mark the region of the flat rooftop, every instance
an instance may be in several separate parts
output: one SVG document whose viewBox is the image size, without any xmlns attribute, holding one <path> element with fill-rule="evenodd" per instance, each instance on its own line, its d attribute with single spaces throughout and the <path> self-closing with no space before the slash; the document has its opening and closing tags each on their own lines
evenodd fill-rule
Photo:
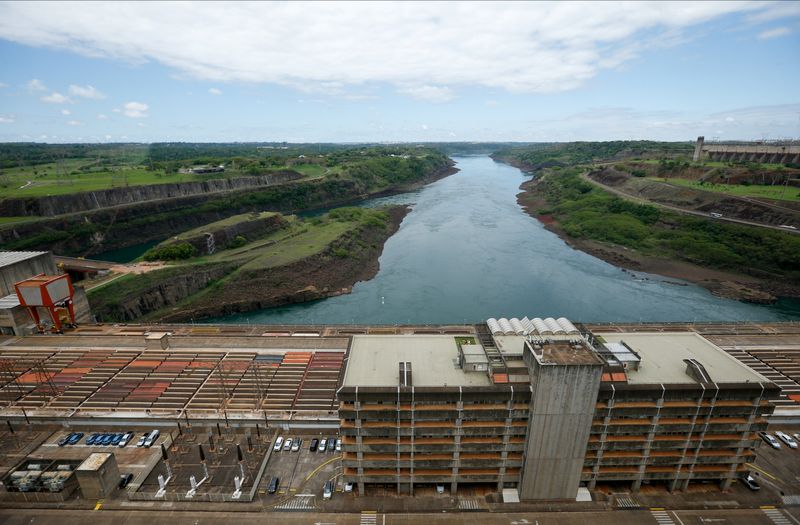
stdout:
<svg viewBox="0 0 800 525">
<path fill-rule="evenodd" d="M 695 359 L 702 364 L 713 382 L 725 383 L 748 382 L 770 382 L 767 378 L 759 374 L 695 332 L 671 333 L 636 333 L 601 334 L 604 340 L 611 343 L 624 342 L 641 356 L 641 362 L 638 370 L 627 370 L 628 384 L 636 384 L 681 383 L 694 384 L 698 382 L 686 373 L 687 366 L 683 359 Z"/>
<path fill-rule="evenodd" d="M 601 365 L 605 362 L 581 339 L 573 337 L 574 343 L 568 340 L 552 340 L 538 341 L 534 340 L 533 345 L 534 355 L 538 362 L 543 365 Z"/>
<path fill-rule="evenodd" d="M 454 336 L 444 335 L 404 335 L 400 336 L 384 335 L 353 335 L 348 361 L 342 386 L 377 387 L 395 387 L 399 385 L 398 362 L 411 362 L 413 378 L 411 386 L 420 387 L 469 386 L 490 386 L 491 382 L 485 373 L 477 372 L 467 373 L 453 365 L 458 355 L 458 348 Z"/>
<path fill-rule="evenodd" d="M 48 253 L 44 251 L 0 251 L 0 267 L 2 267 L 18 263 L 26 260 L 44 255 Z"/>
</svg>

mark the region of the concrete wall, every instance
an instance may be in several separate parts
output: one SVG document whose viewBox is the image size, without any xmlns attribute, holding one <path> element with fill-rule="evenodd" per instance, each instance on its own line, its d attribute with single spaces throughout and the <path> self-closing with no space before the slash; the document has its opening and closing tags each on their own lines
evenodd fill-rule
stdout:
<svg viewBox="0 0 800 525">
<path fill-rule="evenodd" d="M 76 473 L 82 496 L 86 499 L 99 499 L 104 498 L 117 489 L 120 478 L 120 474 L 114 454 L 112 453 L 104 463 L 98 468 L 94 470 L 86 470 L 76 469 Z"/>
<path fill-rule="evenodd" d="M 14 284 L 30 277 L 43 273 L 50 275 L 57 275 L 61 272 L 57 271 L 53 258 L 52 253 L 46 253 L 12 264 L 0 268 L 0 297 L 16 293 Z"/>
<path fill-rule="evenodd" d="M 533 390 L 526 446 L 519 493 L 522 500 L 556 499 L 576 499 L 602 371 L 602 364 L 584 365 L 541 365 L 526 348 L 524 356 L 531 372 L 531 382 Z"/>
</svg>

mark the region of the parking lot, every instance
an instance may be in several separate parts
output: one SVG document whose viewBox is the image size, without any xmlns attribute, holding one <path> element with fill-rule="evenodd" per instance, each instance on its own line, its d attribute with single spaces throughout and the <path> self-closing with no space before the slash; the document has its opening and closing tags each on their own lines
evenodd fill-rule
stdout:
<svg viewBox="0 0 800 525">
<path fill-rule="evenodd" d="M 119 470 L 121 474 L 133 473 L 134 477 L 130 486 L 135 486 L 142 482 L 149 472 L 156 457 L 160 455 L 160 444 L 169 441 L 169 432 L 163 431 L 151 448 L 137 447 L 137 442 L 140 436 L 152 429 L 147 430 L 118 427 L 94 428 L 75 428 L 68 430 L 59 430 L 54 432 L 37 448 L 28 455 L 33 459 L 61 459 L 84 460 L 91 454 L 95 452 L 110 452 L 114 454 Z M 134 436 L 126 447 L 122 447 L 111 445 L 87 445 L 88 438 L 93 434 L 122 434 L 129 431 L 134 431 Z M 83 432 L 84 436 L 75 444 L 59 446 L 58 442 L 74 432 Z"/>
<path fill-rule="evenodd" d="M 266 506 L 292 505 L 293 498 L 299 498 L 295 501 L 313 509 L 317 500 L 321 501 L 324 483 L 332 478 L 337 484 L 338 493 L 342 490 L 340 482 L 341 466 L 341 452 L 327 449 L 323 452 L 309 450 L 312 439 L 337 438 L 336 434 L 320 434 L 280 433 L 282 438 L 302 439 L 302 443 L 298 451 L 273 450 L 259 492 L 265 499 Z M 275 494 L 268 494 L 269 483 L 276 476 L 280 481 Z"/>
<path fill-rule="evenodd" d="M 765 443 L 760 446 L 755 464 L 752 470 L 754 476 L 763 487 L 771 487 L 778 491 L 781 496 L 796 496 L 800 499 L 800 448 L 792 449 L 781 441 L 781 448 L 777 450 Z M 800 426 L 784 425 L 771 425 L 768 432 L 774 437 L 777 430 L 790 435 L 800 432 Z"/>
</svg>

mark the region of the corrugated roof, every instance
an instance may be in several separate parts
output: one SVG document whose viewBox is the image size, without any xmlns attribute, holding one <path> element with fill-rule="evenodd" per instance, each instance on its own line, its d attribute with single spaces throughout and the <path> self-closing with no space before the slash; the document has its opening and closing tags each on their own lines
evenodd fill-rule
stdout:
<svg viewBox="0 0 800 525">
<path fill-rule="evenodd" d="M 39 256 L 46 254 L 49 252 L 41 251 L 0 251 L 0 267 L 6 266 Z"/>
<path fill-rule="evenodd" d="M 0 298 L 0 310 L 11 309 L 21 305 L 18 296 L 15 294 L 11 294 L 4 297 Z"/>
</svg>

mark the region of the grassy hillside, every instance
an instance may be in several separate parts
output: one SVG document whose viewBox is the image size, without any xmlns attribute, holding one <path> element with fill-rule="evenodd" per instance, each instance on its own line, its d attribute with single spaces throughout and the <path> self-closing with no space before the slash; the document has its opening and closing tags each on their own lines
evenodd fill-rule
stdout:
<svg viewBox="0 0 800 525">
<path fill-rule="evenodd" d="M 563 230 L 570 237 L 610 243 L 635 249 L 645 254 L 682 260 L 703 266 L 800 283 L 800 236 L 780 232 L 687 216 L 662 210 L 653 206 L 636 204 L 610 194 L 580 179 L 578 167 L 546 172 L 530 189 L 546 203 L 533 207 L 538 215 L 552 215 Z"/>
</svg>

